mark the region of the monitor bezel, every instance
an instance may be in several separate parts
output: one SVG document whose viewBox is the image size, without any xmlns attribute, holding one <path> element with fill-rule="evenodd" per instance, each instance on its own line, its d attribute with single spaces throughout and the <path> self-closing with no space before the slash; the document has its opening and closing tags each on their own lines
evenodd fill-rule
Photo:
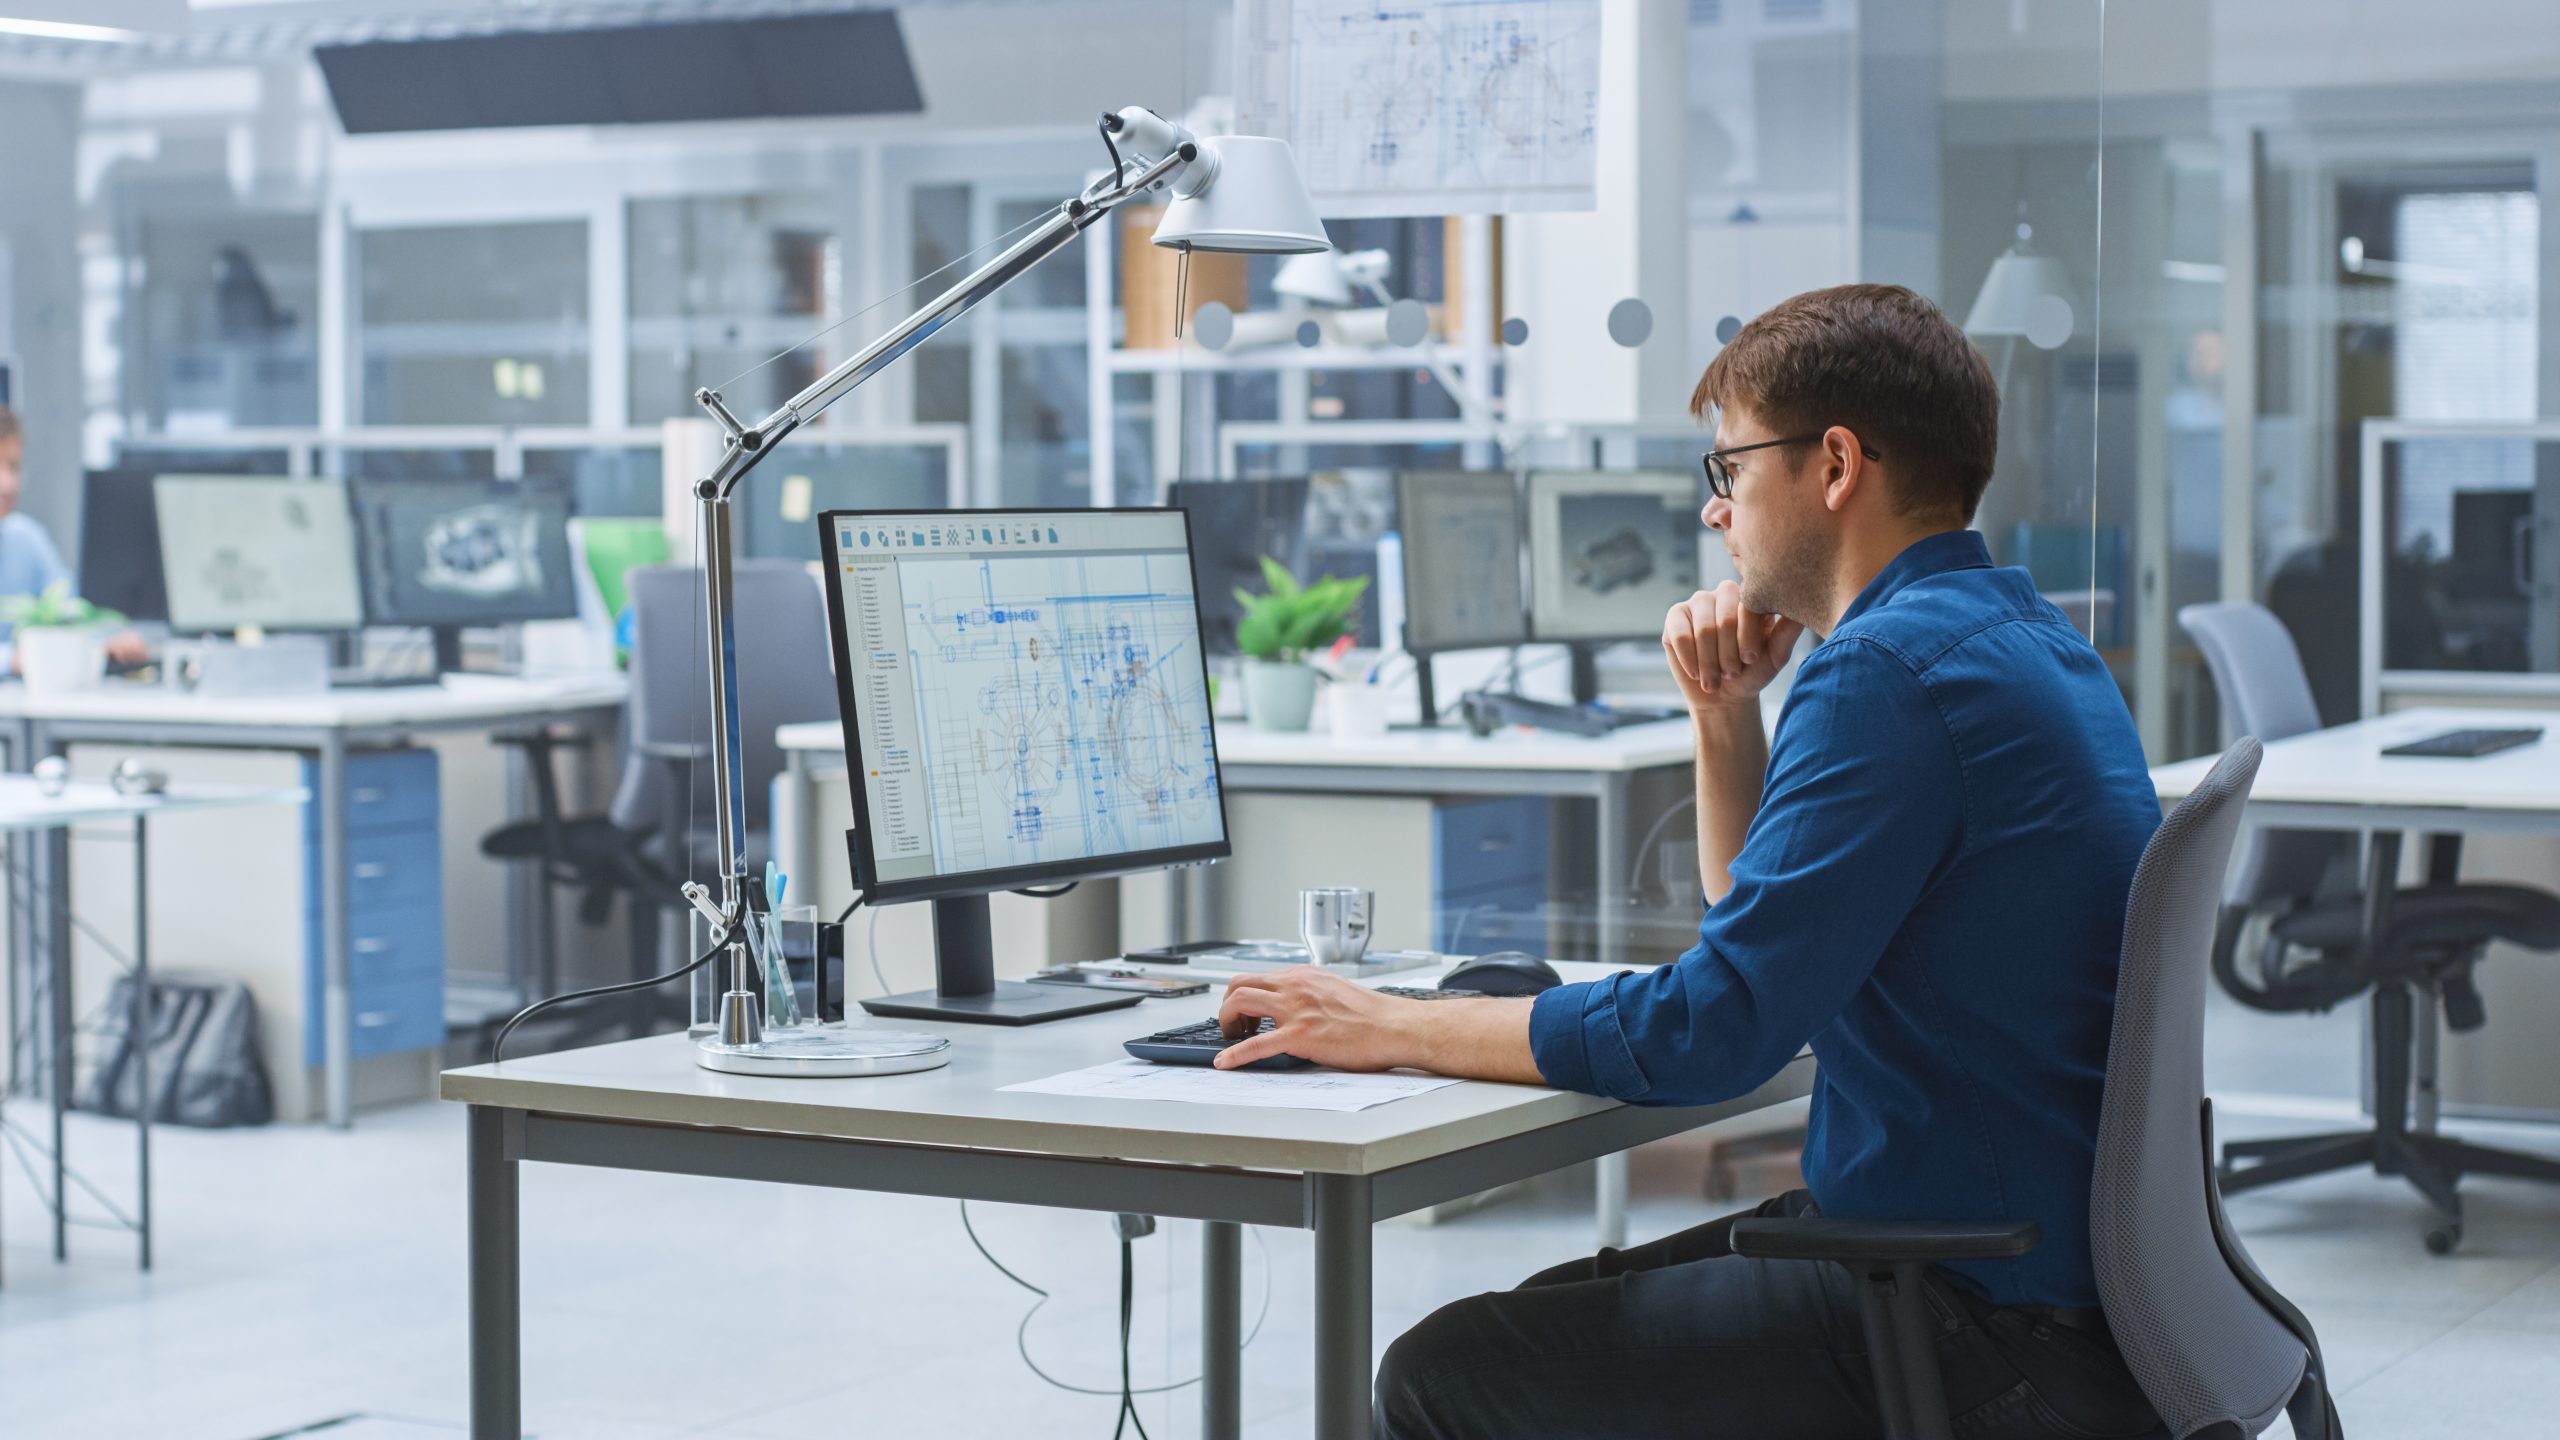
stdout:
<svg viewBox="0 0 2560 1440">
<path fill-rule="evenodd" d="M 365 626 L 365 583 L 361 537 L 357 532 L 350 481 L 346 477 L 167 471 L 154 474 L 155 520 L 163 513 L 160 486 L 175 482 L 191 485 L 250 482 L 319 486 L 333 490 L 345 515 L 351 557 L 354 563 L 354 615 L 345 623 L 235 619 L 223 624 L 197 624 L 199 617 L 179 618 L 176 592 L 168 583 L 169 533 L 165 525 L 160 527 L 164 592 L 168 631 L 176 635 L 224 635 L 250 628 L 272 633 L 339 634 L 362 630 Z"/>
<path fill-rule="evenodd" d="M 1655 476 L 1691 483 L 1693 496 L 1703 480 L 1692 481 L 1680 470 L 1662 467 L 1644 467 L 1624 471 L 1562 466 L 1547 466 L 1524 470 L 1521 481 L 1522 531 L 1525 558 L 1528 562 L 1526 619 L 1532 643 L 1592 646 L 1660 639 L 1659 623 L 1652 629 L 1624 631 L 1591 631 L 1551 630 L 1541 623 L 1538 577 L 1538 509 L 1535 497 L 1541 476 L 1603 477 L 1608 478 Z"/>
<path fill-rule="evenodd" d="M 1418 656 L 1487 649 L 1507 649 L 1532 642 L 1530 578 L 1523 565 L 1527 558 L 1528 519 L 1520 471 L 1442 469 L 1401 469 L 1396 472 L 1397 529 L 1399 534 L 1399 580 L 1403 594 L 1401 634 L 1397 637 L 1405 652 Z M 1452 477 L 1508 481 L 1515 531 L 1515 586 L 1519 601 L 1516 633 L 1506 638 L 1416 643 L 1414 627 L 1418 545 L 1414 541 L 1411 486 L 1417 481 Z"/>
<path fill-rule="evenodd" d="M 1188 513 L 1178 506 L 1006 507 L 964 509 L 828 510 L 817 515 L 825 570 L 822 580 L 829 623 L 829 636 L 855 822 L 846 835 L 853 882 L 870 904 L 929 899 L 959 899 L 1060 882 L 1107 878 L 1225 859 L 1232 855 L 1230 816 L 1227 812 L 1223 754 L 1217 754 L 1216 794 L 1220 838 L 1205 844 L 1126 853 L 1103 858 L 879 881 L 869 818 L 869 798 L 861 735 L 856 716 L 838 538 L 840 522 L 858 517 L 892 520 L 914 517 L 948 520 L 971 516 L 1171 514 L 1182 520 L 1186 563 L 1192 568 L 1195 637 L 1200 636 L 1199 583 Z M 1197 647 L 1203 697 L 1210 695 L 1205 641 Z M 1213 702 L 1208 706 L 1212 748 L 1216 753 L 1217 719 Z"/>
<path fill-rule="evenodd" d="M 350 518 L 355 530 L 360 596 L 366 625 L 410 629 L 485 629 L 518 624 L 578 619 L 578 579 L 575 545 L 564 546 L 567 605 L 565 609 L 492 618 L 486 614 L 460 618 L 421 618 L 395 615 L 376 607 L 378 567 L 386 560 L 377 554 L 377 539 L 367 521 L 369 492 L 471 490 L 504 496 L 511 487 L 531 487 L 559 498 L 565 521 L 576 519 L 575 486 L 565 478 L 550 476 L 507 478 L 430 478 L 416 477 L 354 477 L 347 480 Z"/>
</svg>

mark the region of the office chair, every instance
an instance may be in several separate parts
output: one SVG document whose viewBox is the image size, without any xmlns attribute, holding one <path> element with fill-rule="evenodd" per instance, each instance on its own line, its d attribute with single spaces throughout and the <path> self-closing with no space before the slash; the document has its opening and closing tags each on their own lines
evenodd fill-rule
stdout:
<svg viewBox="0 0 2560 1440">
<path fill-rule="evenodd" d="M 2297 1440 L 2343 1440 L 2316 1337 L 2307 1319 L 2267 1282 L 2227 1224 L 2212 1162 L 2209 1104 L 2202 1095 L 2203 959 L 2213 932 L 2216 901 L 2261 748 L 2245 736 L 2168 817 L 2145 849 L 2129 898 L 2092 1191 L 2091 1238 L 2103 1313 L 2135 1380 L 2164 1422 L 2163 1440 L 2247 1440 L 2289 1413 Z M 1737 1255 L 1840 1262 L 1861 1282 L 1861 1322 L 1887 1440 L 1949 1440 L 1953 1433 L 1923 1288 L 1929 1266 L 1948 1260 L 2014 1258 L 2038 1242 L 2034 1221 L 1877 1222 L 1810 1218 L 1737 1220 L 1730 1237 Z"/>
<path fill-rule="evenodd" d="M 2560 950 L 2560 895 L 2525 885 L 2457 882 L 2459 836 L 2431 836 L 2427 883 L 2395 889 L 2388 930 L 2370 955 L 2365 954 L 2366 904 L 2351 832 L 2268 829 L 2253 835 L 2219 916 L 2212 951 L 2213 972 L 2226 991 L 2249 1007 L 2272 1012 L 2324 1011 L 2369 989 L 2375 1125 L 2363 1130 L 2226 1145 L 2222 1159 L 2222 1189 L 2229 1193 L 2357 1165 L 2408 1179 L 2442 1214 L 2424 1238 L 2432 1253 L 2450 1253 L 2462 1236 L 2459 1178 L 2472 1172 L 2560 1182 L 2560 1163 L 2433 1134 L 2432 1102 L 2437 1090 L 2436 1015 L 2457 1034 L 2481 1028 L 2487 1012 L 2473 972 L 2490 940 L 2505 940 L 2539 951 Z M 2271 610 L 2235 603 L 2186 606 L 2178 614 L 2211 670 L 2230 730 L 2277 740 L 2319 728 L 2311 687 L 2289 634 Z M 2242 937 L 2253 917 L 2268 921 L 2250 964 L 2242 964 Z M 2412 1088 L 2428 1102 L 2420 1129 L 2411 1127 Z"/>
</svg>

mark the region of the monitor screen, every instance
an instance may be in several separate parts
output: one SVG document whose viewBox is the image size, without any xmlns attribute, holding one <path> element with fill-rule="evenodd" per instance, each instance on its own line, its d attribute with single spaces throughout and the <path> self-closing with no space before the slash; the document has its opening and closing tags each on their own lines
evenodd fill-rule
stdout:
<svg viewBox="0 0 2560 1440">
<path fill-rule="evenodd" d="M 288 630 L 337 630 L 358 628 L 364 621 L 354 531 L 345 482 L 341 480 L 159 475 L 155 487 L 170 624 L 177 631 L 219 631 L 251 625 Z"/>
<path fill-rule="evenodd" d="M 1684 472 L 1538 471 L 1528 475 L 1526 490 L 1531 577 L 1531 630 L 1538 640 L 1594 641 L 1658 639 L 1669 608 L 1693 595 L 1699 586 L 1700 478 Z"/>
<path fill-rule="evenodd" d="M 873 900 L 939 898 L 1221 858 L 1228 844 L 1186 514 L 1176 509 L 1041 511 L 833 511 L 822 515 L 833 645 L 856 801 L 855 880 Z"/>
<path fill-rule="evenodd" d="M 1399 476 L 1406 649 L 1417 654 L 1519 644 L 1529 639 L 1520 561 L 1521 529 L 1516 485 L 1508 472 L 1407 472 Z"/>
<path fill-rule="evenodd" d="M 1226 480 L 1183 480 L 1172 485 L 1170 503 L 1189 512 L 1199 586 L 1204 640 L 1212 654 L 1237 654 L 1235 638 L 1243 607 L 1234 594 L 1238 587 L 1257 594 L 1266 589 L 1260 559 L 1268 554 L 1298 573 L 1303 561 L 1303 543 L 1309 483 L 1304 477 Z"/>
<path fill-rule="evenodd" d="M 83 598 L 135 621 L 166 621 L 169 612 L 164 579 L 154 474 L 139 470 L 86 471 L 83 486 L 78 584 Z"/>
<path fill-rule="evenodd" d="M 577 612 L 568 530 L 572 499 L 566 484 L 529 478 L 515 481 L 369 480 L 355 482 L 353 496 L 362 541 L 366 615 L 369 623 L 391 626 L 456 627 L 574 618 Z"/>
</svg>

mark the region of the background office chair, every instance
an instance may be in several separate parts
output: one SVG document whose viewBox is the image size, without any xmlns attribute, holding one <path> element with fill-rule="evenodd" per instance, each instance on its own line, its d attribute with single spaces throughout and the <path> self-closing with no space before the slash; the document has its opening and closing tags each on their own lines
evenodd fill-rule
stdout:
<svg viewBox="0 0 2560 1440">
<path fill-rule="evenodd" d="M 2560 895 L 2518 884 L 2457 883 L 2459 836 L 2431 836 L 2427 883 L 2393 890 L 2388 929 L 2371 954 L 2365 953 L 2367 895 L 2356 871 L 2353 832 L 2270 829 L 2253 834 L 2218 920 L 2213 947 L 2213 972 L 2227 991 L 2252 1008 L 2276 1012 L 2324 1010 L 2369 989 L 2375 1125 L 2359 1131 L 2229 1144 L 2223 1151 L 2222 1184 L 2227 1193 L 2353 1166 L 2407 1178 L 2443 1215 L 2425 1237 L 2430 1251 L 2448 1254 L 2462 1236 L 2458 1180 L 2468 1172 L 2560 1181 L 2560 1163 L 2432 1134 L 2432 1100 L 2437 1088 L 2436 1015 L 2456 1033 L 2477 1030 L 2487 1018 L 2473 970 L 2490 940 L 2507 940 L 2538 951 L 2560 948 Z M 2261 605 L 2234 603 L 2183 607 L 2178 616 L 2207 661 L 2224 709 L 2227 730 L 2276 740 L 2319 728 L 2310 686 L 2288 631 Z M 2242 937 L 2253 917 L 2268 922 L 2249 965 L 2241 964 Z M 2424 1129 L 2411 1129 L 2412 1086 L 2428 1103 Z"/>
<path fill-rule="evenodd" d="M 2216 899 L 2261 749 L 2245 736 L 2162 825 L 2145 850 L 2130 893 L 2092 1191 L 2091 1238 L 2104 1314 L 2141 1389 L 2165 1422 L 2160 1437 L 2246 1440 L 2289 1412 L 2298 1440 L 2344 1440 L 2310 1323 L 2266 1281 L 2226 1223 L 2211 1162 L 2210 1111 L 2202 1093 L 2203 959 L 2213 932 Z M 2033 1221 L 1948 1223 L 1756 1218 L 1735 1222 L 1730 1242 L 1738 1255 L 1841 1262 L 1861 1282 L 1862 1324 L 1887 1440 L 1945 1440 L 1953 1434 L 1922 1287 L 1929 1267 L 1948 1260 L 2010 1258 L 2027 1252 L 2039 1238 Z"/>
</svg>

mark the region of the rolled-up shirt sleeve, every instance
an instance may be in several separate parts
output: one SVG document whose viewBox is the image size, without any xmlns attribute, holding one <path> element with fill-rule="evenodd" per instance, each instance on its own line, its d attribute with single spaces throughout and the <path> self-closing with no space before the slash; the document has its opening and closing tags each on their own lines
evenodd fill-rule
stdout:
<svg viewBox="0 0 2560 1440">
<path fill-rule="evenodd" d="M 1772 1076 L 1851 1000 L 1940 870 L 1956 861 L 1964 832 L 1962 772 L 1944 719 L 1923 682 L 1901 657 L 1872 640 L 1842 635 L 1806 657 L 1778 728 L 1759 807 L 1730 870 L 1733 888 L 1704 914 L 1697 944 L 1671 966 L 1547 990 L 1535 999 L 1529 1027 L 1534 1060 L 1550 1085 L 1648 1105 L 1708 1104 L 1745 1094 Z"/>
</svg>

